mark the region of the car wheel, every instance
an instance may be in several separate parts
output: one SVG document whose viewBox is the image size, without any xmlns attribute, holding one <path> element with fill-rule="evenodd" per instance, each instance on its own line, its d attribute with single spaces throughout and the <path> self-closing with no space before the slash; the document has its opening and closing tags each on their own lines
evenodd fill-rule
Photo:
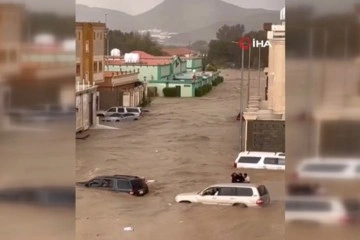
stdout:
<svg viewBox="0 0 360 240">
<path fill-rule="evenodd" d="M 139 119 L 137 118 L 133 119 L 136 121 Z"/>
<path fill-rule="evenodd" d="M 236 203 L 232 205 L 240 208 L 247 208 L 247 205 L 242 203 Z"/>
<path fill-rule="evenodd" d="M 181 201 L 178 203 L 183 203 L 190 204 L 192 202 L 190 201 Z"/>
</svg>

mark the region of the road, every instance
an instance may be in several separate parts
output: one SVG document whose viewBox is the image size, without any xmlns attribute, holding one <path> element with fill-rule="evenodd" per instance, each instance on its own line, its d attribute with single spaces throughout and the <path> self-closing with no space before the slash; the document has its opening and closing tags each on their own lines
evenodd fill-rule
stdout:
<svg viewBox="0 0 360 240">
<path fill-rule="evenodd" d="M 199 205 L 184 205 L 175 203 L 174 198 L 177 193 L 198 191 L 212 184 L 230 181 L 230 175 L 233 171 L 232 164 L 239 150 L 239 122 L 235 121 L 240 105 L 239 98 L 240 74 L 239 70 L 225 70 L 221 73 L 225 78 L 225 82 L 216 87 L 207 95 L 201 98 L 156 98 L 148 109 L 152 112 L 139 121 L 113 124 L 120 130 L 93 130 L 87 140 L 77 140 L 77 165 L 76 169 L 77 181 L 87 180 L 97 175 L 110 174 L 131 174 L 145 177 L 156 181 L 150 184 L 150 194 L 144 197 L 138 198 L 127 195 L 81 188 L 77 188 L 76 227 L 77 225 L 77 240 L 88 240 L 99 239 L 106 240 L 119 239 L 168 240 L 199 239 L 216 240 L 225 239 L 278 240 L 284 238 L 284 207 L 282 202 L 284 185 L 282 172 L 268 171 L 247 171 L 253 182 L 264 183 L 268 186 L 273 202 L 267 209 L 239 209 L 234 207 Z M 126 232 L 122 229 L 127 226 L 133 226 L 134 232 Z"/>
</svg>

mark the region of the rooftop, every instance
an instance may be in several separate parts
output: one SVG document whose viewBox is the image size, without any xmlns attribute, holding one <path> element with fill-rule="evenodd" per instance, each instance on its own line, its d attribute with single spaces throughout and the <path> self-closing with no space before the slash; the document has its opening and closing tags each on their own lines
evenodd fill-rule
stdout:
<svg viewBox="0 0 360 240">
<path fill-rule="evenodd" d="M 167 55 L 171 56 L 175 55 L 180 56 L 185 56 L 190 54 L 190 55 L 194 54 L 198 54 L 198 51 L 195 51 L 189 48 L 183 47 L 177 47 L 175 48 L 164 48 L 161 50 L 167 54 Z"/>
</svg>

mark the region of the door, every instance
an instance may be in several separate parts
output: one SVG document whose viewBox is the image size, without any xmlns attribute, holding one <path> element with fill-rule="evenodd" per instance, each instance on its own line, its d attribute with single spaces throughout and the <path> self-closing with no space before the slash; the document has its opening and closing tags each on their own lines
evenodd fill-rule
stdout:
<svg viewBox="0 0 360 240">
<path fill-rule="evenodd" d="M 117 185 L 116 187 L 117 191 L 122 192 L 130 192 L 131 190 L 131 185 L 129 181 L 125 180 L 117 180 Z"/>
<path fill-rule="evenodd" d="M 130 92 L 124 92 L 123 95 L 123 106 L 128 107 L 130 106 Z"/>
<path fill-rule="evenodd" d="M 197 198 L 198 202 L 205 204 L 211 204 L 213 205 L 218 204 L 218 196 L 217 196 L 219 189 L 214 187 L 211 187 L 206 189 L 199 194 Z"/>
<path fill-rule="evenodd" d="M 85 130 L 89 129 L 90 125 L 90 120 L 89 122 L 90 117 L 89 104 L 89 95 L 87 94 L 83 94 L 82 97 L 82 104 L 83 110 L 82 114 L 83 122 L 83 126 L 84 130 Z"/>
<path fill-rule="evenodd" d="M 180 97 L 181 97 L 181 86 L 176 86 L 175 89 L 176 87 L 177 95 L 175 96 Z"/>
<path fill-rule="evenodd" d="M 83 126 L 82 125 L 82 111 L 81 96 L 76 96 L 76 131 L 78 131 L 82 130 Z"/>
<path fill-rule="evenodd" d="M 270 195 L 267 189 L 264 185 L 261 185 L 257 188 L 260 199 L 263 200 L 264 204 L 265 205 L 269 205 L 270 203 Z"/>
</svg>

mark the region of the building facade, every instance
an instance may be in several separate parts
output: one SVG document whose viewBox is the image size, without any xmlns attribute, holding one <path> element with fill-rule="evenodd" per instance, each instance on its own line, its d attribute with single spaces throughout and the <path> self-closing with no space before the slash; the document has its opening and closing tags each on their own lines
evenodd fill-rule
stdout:
<svg viewBox="0 0 360 240">
<path fill-rule="evenodd" d="M 76 80 L 83 83 L 92 85 L 104 82 L 105 53 L 105 43 L 106 25 L 102 23 L 77 22 L 76 25 Z"/>
<path fill-rule="evenodd" d="M 244 126 L 245 132 L 243 138 L 246 140 L 243 142 L 242 149 L 246 151 L 260 151 L 283 152 L 285 151 L 285 8 L 283 8 L 280 13 L 281 24 L 272 24 L 267 33 L 268 40 L 270 41 L 271 47 L 269 47 L 268 66 L 266 69 L 267 81 L 265 92 L 265 99 L 262 99 L 261 96 L 249 96 L 247 108 L 243 112 Z"/>
</svg>

